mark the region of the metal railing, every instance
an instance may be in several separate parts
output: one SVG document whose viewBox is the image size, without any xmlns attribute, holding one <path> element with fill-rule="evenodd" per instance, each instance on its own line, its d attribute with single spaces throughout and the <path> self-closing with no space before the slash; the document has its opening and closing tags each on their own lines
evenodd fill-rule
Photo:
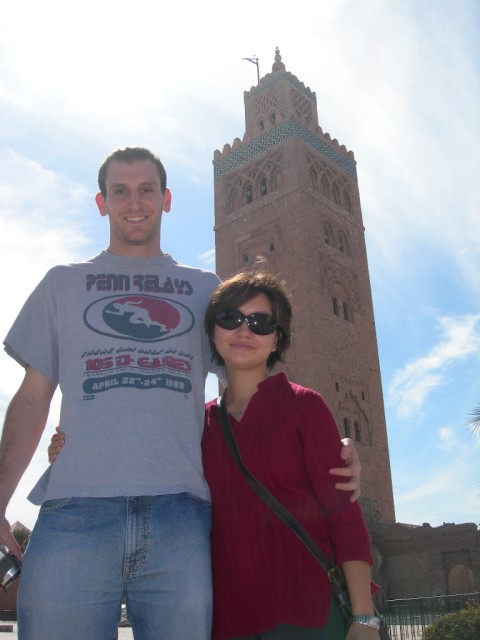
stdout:
<svg viewBox="0 0 480 640">
<path fill-rule="evenodd" d="M 461 610 L 468 606 L 480 604 L 480 592 L 473 593 L 408 599 L 391 600 L 386 602 L 383 613 L 391 640 L 422 640 L 425 628 L 443 615 Z"/>
<path fill-rule="evenodd" d="M 5 610 L 0 610 L 0 623 L 3 622 L 13 622 L 17 620 L 17 613 L 16 609 L 3 609 Z"/>
</svg>

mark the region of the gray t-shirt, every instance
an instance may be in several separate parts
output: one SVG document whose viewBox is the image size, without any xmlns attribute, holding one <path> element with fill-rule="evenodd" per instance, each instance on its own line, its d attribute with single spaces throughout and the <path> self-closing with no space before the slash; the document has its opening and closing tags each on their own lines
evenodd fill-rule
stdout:
<svg viewBox="0 0 480 640">
<path fill-rule="evenodd" d="M 215 274 L 178 264 L 169 256 L 146 258 L 126 258 L 104 252 L 89 261 L 52 268 L 29 297 L 4 341 L 6 352 L 24 366 L 30 365 L 62 390 L 60 424 L 67 441 L 57 459 L 36 485 L 29 497 L 35 505 L 54 498 L 158 495 L 186 492 L 209 500 L 209 491 L 203 475 L 201 449 L 204 412 L 204 384 L 212 360 L 203 322 L 210 294 L 220 281 Z"/>
</svg>

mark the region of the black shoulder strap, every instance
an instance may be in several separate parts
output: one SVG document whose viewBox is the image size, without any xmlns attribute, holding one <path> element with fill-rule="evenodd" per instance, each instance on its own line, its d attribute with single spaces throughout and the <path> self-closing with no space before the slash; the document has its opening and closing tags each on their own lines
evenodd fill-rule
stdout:
<svg viewBox="0 0 480 640">
<path fill-rule="evenodd" d="M 249 470 L 243 461 L 237 446 L 231 427 L 224 400 L 222 395 L 217 401 L 223 434 L 234 459 L 251 487 L 271 510 L 286 524 L 301 541 L 316 559 L 329 576 L 332 579 L 331 572 L 335 571 L 337 567 L 330 562 L 320 548 L 286 507 L 279 501 L 270 492 Z"/>
<path fill-rule="evenodd" d="M 328 559 L 320 548 L 286 507 L 272 495 L 268 489 L 249 471 L 242 459 L 236 443 L 226 409 L 223 395 L 217 401 L 223 434 L 234 459 L 251 487 L 263 501 L 280 520 L 286 524 L 313 556 L 327 574 L 332 586 L 332 592 L 336 603 L 343 615 L 348 626 L 351 621 L 352 611 L 348 591 L 343 572 L 340 566 L 334 564 Z M 379 615 L 375 608 L 375 615 Z"/>
</svg>

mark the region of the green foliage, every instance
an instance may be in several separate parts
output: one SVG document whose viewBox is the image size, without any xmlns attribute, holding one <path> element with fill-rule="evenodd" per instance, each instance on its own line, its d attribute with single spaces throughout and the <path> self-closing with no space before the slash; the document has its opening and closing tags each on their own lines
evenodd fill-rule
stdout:
<svg viewBox="0 0 480 640">
<path fill-rule="evenodd" d="M 480 636 L 480 605 L 468 607 L 458 612 L 443 616 L 432 624 L 428 626 L 423 635 L 423 640 L 479 640 Z"/>
</svg>

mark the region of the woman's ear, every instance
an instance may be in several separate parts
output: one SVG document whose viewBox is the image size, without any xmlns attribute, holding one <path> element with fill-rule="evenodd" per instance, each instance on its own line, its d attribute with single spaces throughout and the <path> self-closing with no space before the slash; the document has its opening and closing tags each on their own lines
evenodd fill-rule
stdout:
<svg viewBox="0 0 480 640">
<path fill-rule="evenodd" d="M 281 337 L 279 331 L 276 331 L 275 334 L 275 338 L 273 347 L 271 350 L 272 353 L 276 351 L 279 344 L 279 342 L 281 339 Z"/>
</svg>

